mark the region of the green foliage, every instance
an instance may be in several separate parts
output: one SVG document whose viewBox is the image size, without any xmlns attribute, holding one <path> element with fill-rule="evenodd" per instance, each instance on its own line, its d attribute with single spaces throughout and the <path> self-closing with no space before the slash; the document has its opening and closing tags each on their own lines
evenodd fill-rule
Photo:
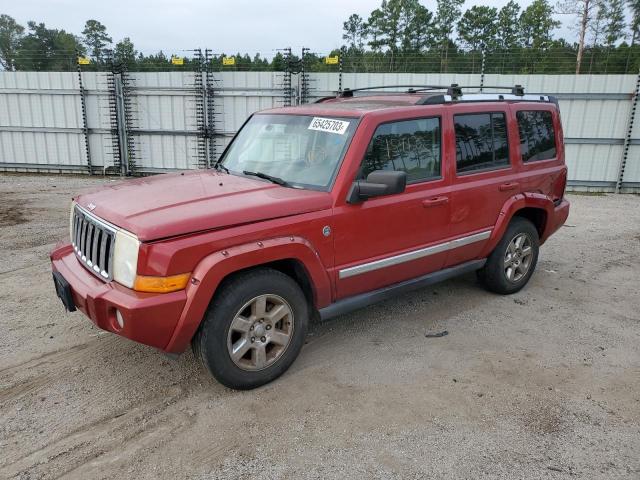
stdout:
<svg viewBox="0 0 640 480">
<path fill-rule="evenodd" d="M 483 48 L 494 49 L 497 43 L 498 23 L 498 12 L 496 8 L 485 6 L 474 6 L 464 13 L 458 24 L 458 31 L 463 44 L 472 50 L 479 50 Z"/>
<path fill-rule="evenodd" d="M 604 30 L 605 35 L 604 39 L 606 47 L 613 48 L 617 42 L 626 36 L 626 27 L 624 5 L 624 0 L 603 0 L 603 2 L 606 6 L 607 16 L 606 22 Z"/>
<path fill-rule="evenodd" d="M 535 0 L 521 13 L 520 20 L 521 29 L 524 46 L 539 50 L 543 49 L 551 45 L 552 41 L 552 31 L 560 26 L 560 21 L 553 19 L 553 7 L 545 0 Z"/>
<path fill-rule="evenodd" d="M 114 52 L 113 51 L 114 60 L 118 63 L 124 64 L 130 70 L 135 66 L 138 53 L 135 48 L 129 37 L 125 37 L 115 45 Z"/>
<path fill-rule="evenodd" d="M 20 25 L 10 16 L 3 14 L 0 17 L 0 65 L 6 70 L 14 70 L 15 66 L 15 60 L 17 51 L 24 32 L 24 27 Z"/>
<path fill-rule="evenodd" d="M 629 27 L 631 31 L 631 45 L 635 45 L 640 39 L 640 0 L 628 0 L 628 6 L 631 12 L 631 21 Z"/>
<path fill-rule="evenodd" d="M 34 70 L 67 71 L 76 69 L 76 57 L 74 51 L 84 55 L 86 50 L 77 37 L 63 30 L 49 29 L 42 23 L 37 24 L 31 20 L 28 24 L 29 33 L 21 39 L 15 58 L 15 67 L 19 70 Z"/>
<path fill-rule="evenodd" d="M 367 25 L 359 14 L 352 14 L 343 24 L 343 33 L 342 37 L 347 43 L 349 49 L 362 51 L 364 47 L 364 38 L 366 35 Z"/>
<path fill-rule="evenodd" d="M 84 30 L 82 32 L 84 43 L 87 47 L 93 59 L 97 62 L 101 62 L 104 49 L 112 43 L 112 39 L 106 32 L 106 27 L 101 23 L 99 21 L 90 19 L 86 21 Z"/>
<path fill-rule="evenodd" d="M 519 19 L 521 11 L 520 7 L 514 0 L 510 0 L 505 6 L 501 8 L 498 14 L 497 24 L 499 34 L 496 40 L 496 44 L 498 48 L 509 49 L 520 47 L 522 42 L 522 37 Z"/>
<path fill-rule="evenodd" d="M 500 10 L 484 5 L 472 6 L 463 12 L 464 0 L 435 0 L 435 13 L 427 9 L 425 0 L 380 0 L 380 4 L 365 18 L 355 13 L 349 16 L 343 24 L 343 46 L 330 52 L 330 56 L 340 55 L 344 72 L 426 72 L 479 73 L 484 55 L 486 73 L 516 74 L 521 73 L 575 73 L 579 44 L 553 37 L 560 24 L 549 0 L 535 0 L 523 11 L 516 0 L 509 0 Z M 81 67 L 85 70 L 103 70 L 108 68 L 106 50 L 113 43 L 106 26 L 95 20 L 86 20 L 81 39 L 63 30 L 49 29 L 43 23 L 28 22 L 28 32 L 9 15 L 0 15 L 0 68 L 7 70 L 74 70 L 77 66 L 76 54 L 92 56 L 92 63 Z M 640 67 L 640 0 L 563 0 L 563 6 L 571 11 L 585 35 L 582 53 L 581 73 L 636 73 Z M 168 70 L 197 71 L 201 66 L 192 54 L 178 53 L 184 60 L 182 65 L 173 64 L 170 56 L 161 51 L 154 54 L 139 53 L 130 38 L 126 36 L 116 44 L 113 51 L 113 61 L 133 71 Z M 227 54 L 235 57 L 235 65 L 223 65 L 224 53 L 212 57 L 210 69 L 224 71 L 284 71 L 286 66 L 281 50 L 270 60 L 257 54 L 252 57 L 245 53 Z M 324 56 L 312 52 L 305 55 L 305 69 L 317 72 L 337 72 L 340 66 L 324 63 Z M 292 55 L 291 62 L 299 62 L 299 57 Z M 589 15 L 581 15 L 586 5 Z"/>
</svg>

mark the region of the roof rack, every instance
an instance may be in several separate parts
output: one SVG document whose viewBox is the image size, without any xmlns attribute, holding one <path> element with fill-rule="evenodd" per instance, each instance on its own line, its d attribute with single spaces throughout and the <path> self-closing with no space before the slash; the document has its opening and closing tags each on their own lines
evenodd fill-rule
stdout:
<svg viewBox="0 0 640 480">
<path fill-rule="evenodd" d="M 393 88 L 398 89 L 402 88 L 407 90 L 400 92 L 384 92 L 384 94 L 391 95 L 427 93 L 414 104 L 417 105 L 428 105 L 455 102 L 524 101 L 532 101 L 558 103 L 555 97 L 544 95 L 526 95 L 523 85 L 505 86 L 462 86 L 456 83 L 448 85 L 392 85 L 365 87 L 352 89 L 346 88 L 341 91 L 336 92 L 336 96 L 320 98 L 314 103 L 319 103 L 336 98 L 353 98 L 355 92 L 377 90 Z M 463 89 L 478 89 L 480 93 L 471 93 L 463 94 Z M 483 90 L 508 90 L 504 93 L 484 93 Z M 443 90 L 443 94 L 438 94 L 437 90 Z"/>
<path fill-rule="evenodd" d="M 481 93 L 483 89 L 509 90 L 512 95 L 521 96 L 525 96 L 524 88 L 522 85 L 508 86 L 464 86 L 454 83 L 446 86 L 444 85 L 392 85 L 365 87 L 357 88 L 353 89 L 347 88 L 337 93 L 339 97 L 346 98 L 353 97 L 355 92 L 370 90 L 375 90 L 393 88 L 407 88 L 406 93 L 419 93 L 429 91 L 442 90 L 446 90 L 448 95 L 454 98 L 452 99 L 457 99 L 463 95 L 462 89 L 480 89 Z"/>
</svg>

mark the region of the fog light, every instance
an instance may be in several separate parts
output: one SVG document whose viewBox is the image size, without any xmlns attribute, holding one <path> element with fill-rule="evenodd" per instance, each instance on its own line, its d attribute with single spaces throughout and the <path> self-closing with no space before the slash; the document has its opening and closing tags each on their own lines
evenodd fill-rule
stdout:
<svg viewBox="0 0 640 480">
<path fill-rule="evenodd" d="M 116 317 L 117 323 L 120 329 L 122 329 L 124 326 L 124 319 L 120 311 L 116 310 Z"/>
</svg>

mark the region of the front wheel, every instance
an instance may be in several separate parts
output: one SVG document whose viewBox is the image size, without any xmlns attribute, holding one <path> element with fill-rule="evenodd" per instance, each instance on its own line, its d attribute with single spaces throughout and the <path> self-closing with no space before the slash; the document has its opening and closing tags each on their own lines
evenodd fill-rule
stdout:
<svg viewBox="0 0 640 480">
<path fill-rule="evenodd" d="M 309 310 L 304 294 L 296 282 L 287 275 L 272 269 L 260 269 L 239 274 L 227 281 L 216 295 L 208 310 L 202 325 L 193 341 L 194 352 L 217 380 L 228 387 L 236 389 L 252 389 L 272 381 L 286 371 L 298 355 L 304 342 L 308 323 Z"/>
<path fill-rule="evenodd" d="M 537 263 L 539 250 L 539 237 L 535 226 L 527 219 L 520 217 L 514 217 L 510 223 L 503 237 L 489 257 L 484 267 L 478 271 L 478 276 L 482 284 L 490 291 L 501 294 L 509 294 L 517 292 L 526 285 L 534 271 Z"/>
</svg>

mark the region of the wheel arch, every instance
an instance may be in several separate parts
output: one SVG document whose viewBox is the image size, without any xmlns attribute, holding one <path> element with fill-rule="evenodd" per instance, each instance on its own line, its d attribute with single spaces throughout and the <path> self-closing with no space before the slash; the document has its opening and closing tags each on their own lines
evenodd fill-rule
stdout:
<svg viewBox="0 0 640 480">
<path fill-rule="evenodd" d="M 192 279 L 186 289 L 187 299 L 184 309 L 165 351 L 176 353 L 184 351 L 196 332 L 212 299 L 224 281 L 241 272 L 258 268 L 273 268 L 291 277 L 300 285 L 311 308 L 316 309 L 331 303 L 332 290 L 327 268 L 323 265 L 317 252 L 305 238 L 291 236 L 275 238 L 233 247 L 213 253 L 201 260 L 192 274 Z"/>
<path fill-rule="evenodd" d="M 528 219 L 533 223 L 539 233 L 540 245 L 549 237 L 549 220 L 553 212 L 554 204 L 547 196 L 536 193 L 516 194 L 507 200 L 500 212 L 490 238 L 485 248 L 482 253 L 484 257 L 488 256 L 498 243 L 502 237 L 512 219 L 516 216 Z"/>
</svg>

